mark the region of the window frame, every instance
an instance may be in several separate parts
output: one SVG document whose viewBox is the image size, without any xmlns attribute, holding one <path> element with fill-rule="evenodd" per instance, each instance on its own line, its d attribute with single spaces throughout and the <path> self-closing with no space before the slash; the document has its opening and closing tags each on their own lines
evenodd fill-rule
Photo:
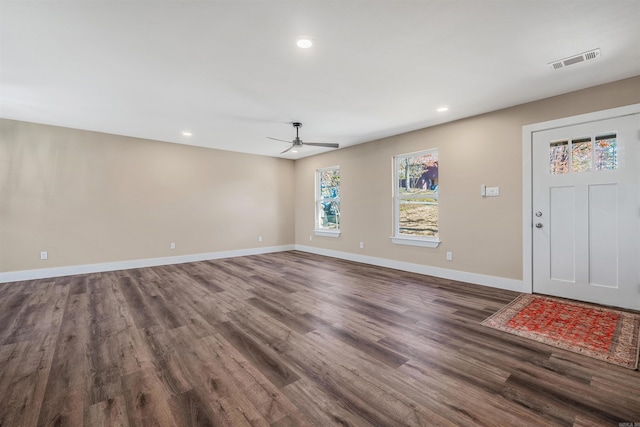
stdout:
<svg viewBox="0 0 640 427">
<path fill-rule="evenodd" d="M 439 165 L 439 152 L 438 148 L 431 148 L 429 149 L 396 155 L 392 157 L 392 166 L 393 170 L 392 174 L 393 184 L 392 189 L 393 211 L 393 231 L 391 239 L 394 244 L 433 248 L 438 247 L 441 242 L 440 238 L 439 219 L 438 220 L 438 232 L 436 236 L 417 236 L 400 233 L 400 205 L 402 200 L 409 200 L 413 198 L 424 198 L 424 195 L 413 196 L 400 194 L 399 187 L 400 174 L 398 173 L 401 162 L 410 157 L 415 157 L 435 153 L 438 158 L 438 167 Z M 438 207 L 438 216 L 439 214 L 439 197 L 437 197 L 435 203 Z M 437 196 L 439 196 L 439 185 L 438 188 Z"/>
<path fill-rule="evenodd" d="M 340 170 L 340 166 L 338 165 L 323 168 L 316 169 L 315 174 L 315 182 L 314 186 L 315 200 L 315 206 L 314 211 L 315 215 L 314 234 L 319 236 L 330 237 L 339 237 L 341 233 L 341 228 L 340 211 L 337 215 L 338 219 L 336 223 L 336 228 L 322 228 L 321 221 L 321 213 L 323 210 L 320 205 L 324 202 L 337 202 L 340 207 L 340 191 L 338 191 L 338 196 L 334 197 L 323 197 L 321 185 L 322 180 L 320 175 L 326 171 L 337 170 L 341 179 Z M 340 187 L 340 181 L 338 184 L 338 190 Z"/>
</svg>

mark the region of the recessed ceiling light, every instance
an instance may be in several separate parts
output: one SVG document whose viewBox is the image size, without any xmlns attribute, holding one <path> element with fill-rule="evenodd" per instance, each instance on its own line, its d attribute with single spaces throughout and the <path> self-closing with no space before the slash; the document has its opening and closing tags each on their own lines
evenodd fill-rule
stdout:
<svg viewBox="0 0 640 427">
<path fill-rule="evenodd" d="M 440 112 L 445 112 L 449 110 L 449 107 L 445 106 L 444 106 L 437 108 L 437 111 Z"/>
<path fill-rule="evenodd" d="M 182 135 L 187 137 L 192 136 L 192 133 L 189 131 L 182 131 Z"/>
<path fill-rule="evenodd" d="M 299 48 L 306 49 L 310 48 L 313 44 L 313 42 L 311 39 L 307 38 L 299 38 L 296 43 Z"/>
<path fill-rule="evenodd" d="M 297 153 L 298 152 L 297 149 L 292 149 L 291 152 L 293 153 Z"/>
</svg>

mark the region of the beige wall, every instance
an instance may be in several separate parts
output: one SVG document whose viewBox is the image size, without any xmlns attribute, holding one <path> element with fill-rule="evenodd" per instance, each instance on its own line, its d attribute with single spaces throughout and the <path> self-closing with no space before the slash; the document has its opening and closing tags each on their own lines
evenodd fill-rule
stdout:
<svg viewBox="0 0 640 427">
<path fill-rule="evenodd" d="M 295 244 L 512 279 L 522 279 L 522 170 L 521 166 L 522 126 L 529 124 L 640 102 L 640 76 L 629 79 L 364 144 L 296 161 L 270 158 L 0 119 L 0 272 L 111 262 Z M 440 156 L 440 228 L 442 244 L 435 249 L 393 245 L 389 238 L 392 232 L 392 155 L 438 147 Z M 341 165 L 342 235 L 338 238 L 314 236 L 314 169 L 335 165 Z M 500 198 L 480 198 L 479 185 L 500 186 Z M 48 261 L 38 259 L 41 249 L 50 252 Z M 454 261 L 445 261 L 445 251 L 453 251 Z M 168 249 L 171 241 L 177 244 L 177 250 Z M 366 244 L 362 250 L 357 246 L 361 240 Z"/>
<path fill-rule="evenodd" d="M 526 125 L 640 102 L 640 76 L 621 81 L 412 132 L 296 161 L 295 180 L 296 244 L 454 270 L 522 280 L 522 126 Z M 435 249 L 395 245 L 389 239 L 392 234 L 392 156 L 430 148 L 439 148 L 440 220 L 440 237 L 442 244 Z M 341 166 L 341 195 L 342 235 L 338 238 L 314 236 L 314 173 L 316 169 L 335 165 Z M 500 187 L 500 197 L 481 198 L 480 184 Z M 446 251 L 453 251 L 453 261 L 445 261 Z M 359 249 L 360 241 L 364 242 L 364 249 Z"/>
<path fill-rule="evenodd" d="M 43 125 L 0 119 L 0 268 L 2 272 L 163 257 L 294 244 L 293 161 L 125 137 Z M 49 259 L 41 262 L 39 255 L 42 250 L 48 250 Z M 176 250 L 169 250 L 170 242 L 176 242 Z M 261 234 L 263 243 L 257 242 Z"/>
</svg>

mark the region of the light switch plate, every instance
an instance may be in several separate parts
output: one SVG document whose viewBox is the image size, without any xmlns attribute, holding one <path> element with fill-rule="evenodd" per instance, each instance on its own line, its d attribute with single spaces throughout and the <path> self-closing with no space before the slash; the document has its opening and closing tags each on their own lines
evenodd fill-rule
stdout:
<svg viewBox="0 0 640 427">
<path fill-rule="evenodd" d="M 486 196 L 489 197 L 496 197 L 500 195 L 500 191 L 499 187 L 487 187 L 486 190 Z"/>
</svg>

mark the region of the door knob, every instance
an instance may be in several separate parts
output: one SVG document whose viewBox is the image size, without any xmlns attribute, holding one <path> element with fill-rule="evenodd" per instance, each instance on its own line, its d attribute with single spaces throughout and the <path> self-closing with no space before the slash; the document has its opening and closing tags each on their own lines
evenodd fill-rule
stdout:
<svg viewBox="0 0 640 427">
<path fill-rule="evenodd" d="M 535 213 L 536 218 L 537 217 L 541 217 L 542 216 L 542 212 L 538 211 Z"/>
<path fill-rule="evenodd" d="M 542 228 L 543 226 L 543 224 L 541 223 L 536 223 L 535 226 L 537 228 Z"/>
</svg>

